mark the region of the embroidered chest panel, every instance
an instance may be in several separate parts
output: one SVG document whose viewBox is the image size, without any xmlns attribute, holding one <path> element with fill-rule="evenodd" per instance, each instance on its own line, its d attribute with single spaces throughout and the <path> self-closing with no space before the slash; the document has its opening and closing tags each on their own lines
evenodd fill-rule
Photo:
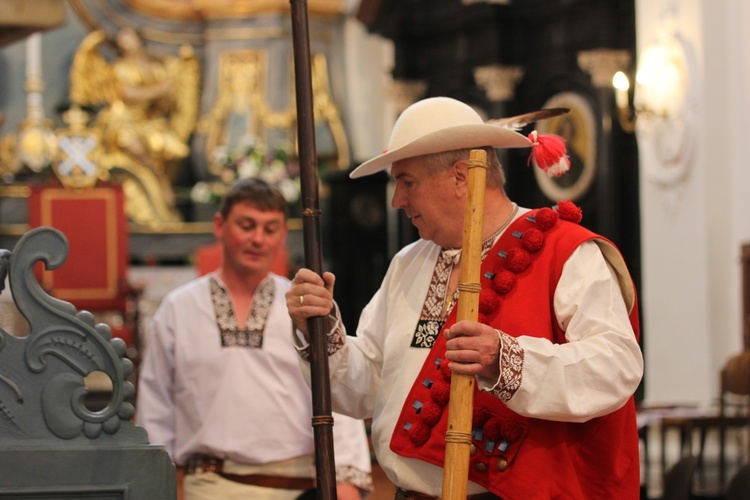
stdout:
<svg viewBox="0 0 750 500">
<path fill-rule="evenodd" d="M 215 314 L 216 323 L 219 331 L 222 347 L 233 347 L 262 348 L 263 334 L 269 316 L 275 293 L 275 287 L 272 279 L 266 279 L 257 288 L 254 295 L 251 309 L 243 329 L 239 327 L 230 297 L 228 293 L 217 280 L 212 277 L 210 281 L 210 292 Z"/>
<path fill-rule="evenodd" d="M 443 250 L 438 257 L 419 319 L 416 326 L 410 347 L 423 348 L 430 348 L 434 345 L 435 341 L 443 326 L 447 317 L 455 305 L 458 297 L 458 290 L 453 295 L 448 301 L 448 284 L 454 265 L 455 257 L 450 255 L 449 251 Z M 482 259 L 484 259 L 494 244 L 495 235 L 482 243 Z"/>
</svg>

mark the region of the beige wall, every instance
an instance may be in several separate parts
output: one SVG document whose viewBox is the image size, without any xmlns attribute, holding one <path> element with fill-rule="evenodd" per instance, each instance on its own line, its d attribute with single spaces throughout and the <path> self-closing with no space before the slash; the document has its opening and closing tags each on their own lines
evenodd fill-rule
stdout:
<svg viewBox="0 0 750 500">
<path fill-rule="evenodd" d="M 750 4 L 742 0 L 636 0 L 638 55 L 652 44 L 675 34 L 685 43 L 693 68 L 694 101 L 689 103 L 693 130 L 685 180 L 668 187 L 655 182 L 649 173 L 666 168 L 653 147 L 663 139 L 640 133 L 641 193 L 643 280 L 642 290 L 646 361 L 646 402 L 694 402 L 707 405 L 718 394 L 718 374 L 725 357 L 741 349 L 742 335 L 741 316 L 740 245 L 750 239 L 747 190 L 750 182 L 745 154 L 744 119 L 748 111 L 746 92 L 749 40 L 742 28 L 750 19 Z"/>
</svg>

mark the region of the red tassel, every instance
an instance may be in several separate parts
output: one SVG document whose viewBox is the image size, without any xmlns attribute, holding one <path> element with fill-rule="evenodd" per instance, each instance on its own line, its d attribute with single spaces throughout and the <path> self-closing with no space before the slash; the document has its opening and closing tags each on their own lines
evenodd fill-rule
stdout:
<svg viewBox="0 0 750 500">
<path fill-rule="evenodd" d="M 529 135 L 532 145 L 532 151 L 528 161 L 542 170 L 551 177 L 558 177 L 570 169 L 570 161 L 566 153 L 565 141 L 560 136 L 554 135 L 539 135 L 536 131 L 532 131 Z"/>
</svg>

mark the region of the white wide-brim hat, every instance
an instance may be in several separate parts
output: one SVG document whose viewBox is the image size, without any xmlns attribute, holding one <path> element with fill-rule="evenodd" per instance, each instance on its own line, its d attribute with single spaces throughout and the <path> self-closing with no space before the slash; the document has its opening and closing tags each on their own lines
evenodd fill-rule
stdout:
<svg viewBox="0 0 750 500">
<path fill-rule="evenodd" d="M 385 152 L 363 163 L 350 173 L 350 177 L 355 178 L 371 175 L 387 168 L 399 160 L 430 154 L 454 150 L 489 146 L 507 148 L 532 147 L 532 141 L 512 129 L 485 122 L 475 110 L 466 104 L 454 99 L 445 97 L 435 97 L 421 100 L 405 109 L 395 123 Z"/>
</svg>

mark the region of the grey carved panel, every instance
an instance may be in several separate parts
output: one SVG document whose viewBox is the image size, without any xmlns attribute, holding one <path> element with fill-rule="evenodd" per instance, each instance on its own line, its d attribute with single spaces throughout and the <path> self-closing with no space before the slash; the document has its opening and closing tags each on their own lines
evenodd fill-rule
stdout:
<svg viewBox="0 0 750 500">
<path fill-rule="evenodd" d="M 43 262 L 47 269 L 54 269 L 64 264 L 68 251 L 68 242 L 64 235 L 55 229 L 44 227 L 30 231 L 19 240 L 13 251 L 0 250 L 0 287 L 7 276 L 15 305 L 29 323 L 29 334 L 24 337 L 15 337 L 0 327 L 0 482 L 0 498 L 173 498 L 176 494 L 174 467 L 163 447 L 149 444 L 145 430 L 132 423 L 134 387 L 126 378 L 133 372 L 132 362 L 125 357 L 126 345 L 121 339 L 112 338 L 108 325 L 95 323 L 93 315 L 86 311 L 78 311 L 69 303 L 54 298 L 45 292 L 34 276 L 34 263 Z M 87 406 L 85 377 L 95 372 L 110 379 L 112 390 L 108 402 L 92 409 Z"/>
</svg>

